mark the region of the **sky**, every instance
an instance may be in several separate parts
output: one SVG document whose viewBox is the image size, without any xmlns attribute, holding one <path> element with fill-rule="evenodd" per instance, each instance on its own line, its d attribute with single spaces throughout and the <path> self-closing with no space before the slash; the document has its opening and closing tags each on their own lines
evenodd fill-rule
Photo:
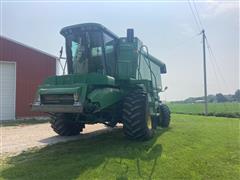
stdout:
<svg viewBox="0 0 240 180">
<path fill-rule="evenodd" d="M 163 86 L 169 87 L 161 96 L 163 100 L 180 100 L 191 97 L 203 96 L 204 92 L 203 87 L 203 55 L 201 29 L 197 25 L 195 21 L 189 5 L 189 1 L 176 2 L 169 2 L 165 1 L 159 2 L 143 2 L 139 1 L 117 2 L 96 1 L 92 2 L 62 1 L 43 1 L 41 2 L 0 0 L 1 10 L 1 30 L 0 34 L 4 36 L 41 50 L 58 57 L 61 46 L 64 46 L 64 39 L 59 33 L 60 29 L 66 26 L 88 22 L 96 22 L 103 25 L 119 36 L 126 36 L 126 28 L 134 28 L 135 34 L 144 44 L 148 46 L 149 53 L 161 60 L 166 64 L 168 73 L 162 76 Z M 224 94 L 233 94 L 239 87 L 239 1 L 199 1 L 195 0 L 190 2 L 194 11 L 194 1 L 197 9 L 209 43 L 214 56 L 210 55 L 207 47 L 207 74 L 208 94 L 215 94 L 220 92 Z"/>
</svg>

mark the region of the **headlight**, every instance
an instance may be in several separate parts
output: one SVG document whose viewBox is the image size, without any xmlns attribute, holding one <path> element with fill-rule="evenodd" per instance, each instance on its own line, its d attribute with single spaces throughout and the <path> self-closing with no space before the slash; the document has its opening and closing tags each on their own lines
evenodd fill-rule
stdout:
<svg viewBox="0 0 240 180">
<path fill-rule="evenodd" d="M 40 95 L 38 93 L 35 98 L 34 105 L 40 105 L 40 100 L 41 102 L 40 98 Z"/>
<path fill-rule="evenodd" d="M 78 93 L 74 93 L 73 98 L 74 96 L 74 102 L 80 101 L 79 100 L 79 94 Z"/>
<path fill-rule="evenodd" d="M 36 100 L 38 102 L 40 102 L 40 95 L 38 93 Z"/>
</svg>

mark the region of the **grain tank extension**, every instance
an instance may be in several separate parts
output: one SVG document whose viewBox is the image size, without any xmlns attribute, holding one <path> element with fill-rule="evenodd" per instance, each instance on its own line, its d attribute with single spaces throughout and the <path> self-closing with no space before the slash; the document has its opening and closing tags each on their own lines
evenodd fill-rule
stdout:
<svg viewBox="0 0 240 180">
<path fill-rule="evenodd" d="M 170 112 L 167 106 L 161 102 L 159 95 L 163 90 L 161 82 L 161 74 L 167 73 L 165 64 L 148 53 L 147 47 L 135 36 L 133 29 L 127 29 L 127 37 L 119 37 L 103 26 L 95 23 L 86 23 L 63 28 L 60 32 L 65 38 L 66 48 L 67 75 L 55 76 L 49 77 L 38 88 L 37 95 L 32 106 L 32 111 L 43 112 L 50 114 L 52 118 L 51 125 L 54 131 L 60 135 L 65 136 L 77 135 L 82 131 L 86 124 L 102 123 L 113 128 L 118 123 L 122 123 L 124 134 L 129 138 L 138 140 L 151 138 L 157 126 L 168 127 L 170 122 Z"/>
</svg>

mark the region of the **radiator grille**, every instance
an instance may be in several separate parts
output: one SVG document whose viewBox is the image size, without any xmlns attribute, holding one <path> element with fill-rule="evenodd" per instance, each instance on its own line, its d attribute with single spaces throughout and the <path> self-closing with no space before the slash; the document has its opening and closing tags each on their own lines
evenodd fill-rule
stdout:
<svg viewBox="0 0 240 180">
<path fill-rule="evenodd" d="M 69 105 L 73 105 L 74 103 L 74 99 L 73 94 L 48 94 L 46 95 L 41 95 L 41 104 L 58 104 Z"/>
</svg>

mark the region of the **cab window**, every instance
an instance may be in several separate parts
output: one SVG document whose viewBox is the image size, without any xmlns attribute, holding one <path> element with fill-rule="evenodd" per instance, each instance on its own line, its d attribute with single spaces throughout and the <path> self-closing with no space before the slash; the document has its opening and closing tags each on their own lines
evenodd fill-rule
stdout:
<svg viewBox="0 0 240 180">
<path fill-rule="evenodd" d="M 103 33 L 104 45 L 106 66 L 106 71 L 108 75 L 113 76 L 115 75 L 116 70 L 116 66 L 115 49 L 116 41 L 111 37 L 105 33 Z"/>
</svg>

